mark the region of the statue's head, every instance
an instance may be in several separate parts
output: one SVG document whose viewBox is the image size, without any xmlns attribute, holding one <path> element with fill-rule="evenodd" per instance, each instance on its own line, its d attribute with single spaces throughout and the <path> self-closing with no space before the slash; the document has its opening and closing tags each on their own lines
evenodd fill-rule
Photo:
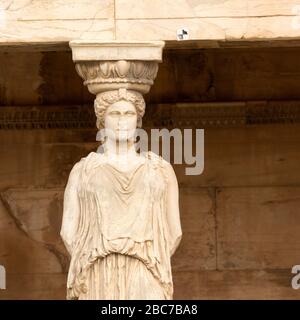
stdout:
<svg viewBox="0 0 300 320">
<path fill-rule="evenodd" d="M 106 134 L 111 136 L 111 138 L 115 137 L 119 140 L 132 138 L 137 127 L 142 128 L 142 118 L 145 112 L 145 103 L 142 95 L 138 92 L 122 88 L 117 90 L 108 91 L 98 94 L 95 100 L 94 107 L 97 118 L 96 126 L 99 130 L 104 129 L 106 130 Z"/>
</svg>

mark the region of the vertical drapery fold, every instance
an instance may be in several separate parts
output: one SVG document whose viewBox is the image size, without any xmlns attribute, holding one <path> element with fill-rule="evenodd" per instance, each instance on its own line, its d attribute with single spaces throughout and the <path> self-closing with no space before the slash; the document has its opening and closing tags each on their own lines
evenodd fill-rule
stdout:
<svg viewBox="0 0 300 320">
<path fill-rule="evenodd" d="M 172 299 L 173 293 L 173 287 L 170 258 L 171 251 L 167 221 L 167 200 L 167 168 L 170 164 L 157 155 L 151 152 L 145 153 L 145 161 L 132 170 L 125 172 L 120 171 L 105 161 L 103 155 L 93 152 L 76 164 L 76 170 L 72 170 L 73 178 L 68 180 L 68 184 L 77 184 L 66 187 L 65 199 L 74 199 L 66 193 L 69 189 L 78 196 L 77 206 L 64 204 L 64 220 L 66 224 L 69 220 L 68 216 L 74 214 L 77 218 L 77 227 L 72 229 L 72 234 L 68 234 L 68 228 L 63 224 L 62 228 L 64 237 L 73 243 L 70 247 L 71 259 L 68 277 L 67 294 L 67 299 Z M 180 218 L 174 215 L 174 219 Z"/>
</svg>

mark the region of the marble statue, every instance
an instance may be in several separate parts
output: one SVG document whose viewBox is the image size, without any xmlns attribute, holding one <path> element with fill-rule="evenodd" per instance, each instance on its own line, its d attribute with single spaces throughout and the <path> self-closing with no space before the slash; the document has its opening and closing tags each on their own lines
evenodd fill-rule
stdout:
<svg viewBox="0 0 300 320">
<path fill-rule="evenodd" d="M 161 41 L 127 41 L 71 40 L 70 45 L 75 68 L 90 92 L 96 96 L 94 107 L 97 119 L 96 124 L 101 134 L 101 151 L 91 152 L 73 166 L 65 190 L 61 236 L 71 257 L 67 283 L 67 298 L 83 300 L 88 299 L 173 299 L 173 285 L 171 267 L 171 257 L 179 245 L 182 234 L 180 220 L 177 178 L 171 164 L 158 155 L 150 151 L 137 152 L 135 138 L 137 129 L 142 127 L 142 118 L 145 112 L 144 94 L 150 90 L 158 71 L 158 63 L 162 61 L 162 51 L 165 44 Z"/>
<path fill-rule="evenodd" d="M 103 144 L 104 153 L 92 152 L 75 164 L 70 173 L 64 196 L 63 219 L 61 233 L 65 245 L 71 256 L 67 287 L 67 299 L 73 299 L 173 299 L 173 285 L 170 259 L 178 246 L 182 235 L 180 220 L 177 179 L 171 164 L 158 155 L 150 151 L 138 153 L 135 148 L 134 133 L 137 127 L 141 127 L 145 106 L 143 96 L 137 91 L 122 88 L 99 93 L 95 101 L 95 108 L 98 129 L 106 129 Z"/>
</svg>

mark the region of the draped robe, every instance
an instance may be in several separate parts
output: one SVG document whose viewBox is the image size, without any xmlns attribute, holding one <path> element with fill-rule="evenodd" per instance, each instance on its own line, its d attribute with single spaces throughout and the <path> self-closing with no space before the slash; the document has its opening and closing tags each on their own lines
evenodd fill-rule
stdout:
<svg viewBox="0 0 300 320">
<path fill-rule="evenodd" d="M 129 171 L 123 172 L 104 160 L 104 154 L 92 152 L 75 164 L 70 173 L 64 196 L 64 208 L 61 235 L 71 257 L 67 283 L 67 299 L 173 299 L 173 285 L 170 258 L 178 246 L 182 235 L 177 198 L 172 199 L 170 192 L 178 190 L 177 180 L 171 165 L 161 157 L 150 151 L 144 153 L 145 161 Z"/>
</svg>

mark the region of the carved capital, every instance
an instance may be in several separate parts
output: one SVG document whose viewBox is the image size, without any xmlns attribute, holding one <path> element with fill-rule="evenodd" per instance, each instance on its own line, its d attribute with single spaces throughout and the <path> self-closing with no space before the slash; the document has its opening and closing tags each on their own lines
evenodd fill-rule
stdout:
<svg viewBox="0 0 300 320">
<path fill-rule="evenodd" d="M 122 42 L 116 41 L 100 43 L 102 42 L 70 41 L 70 47 L 72 48 L 73 60 L 75 63 L 75 67 L 79 75 L 83 78 L 84 82 L 90 92 L 96 95 L 102 92 L 107 91 L 116 90 L 122 88 L 137 91 L 142 94 L 148 93 L 156 77 L 158 69 L 158 64 L 162 59 L 162 50 L 164 46 L 164 42 L 160 41 L 148 42 Z"/>
<path fill-rule="evenodd" d="M 154 61 L 132 61 L 120 60 L 118 61 L 88 61 L 76 63 L 75 67 L 79 75 L 84 79 L 84 83 L 88 88 L 90 92 L 96 95 L 104 91 L 115 90 L 115 89 L 124 88 L 137 91 L 143 94 L 147 93 L 152 85 L 157 74 L 158 68 L 158 63 Z"/>
</svg>

